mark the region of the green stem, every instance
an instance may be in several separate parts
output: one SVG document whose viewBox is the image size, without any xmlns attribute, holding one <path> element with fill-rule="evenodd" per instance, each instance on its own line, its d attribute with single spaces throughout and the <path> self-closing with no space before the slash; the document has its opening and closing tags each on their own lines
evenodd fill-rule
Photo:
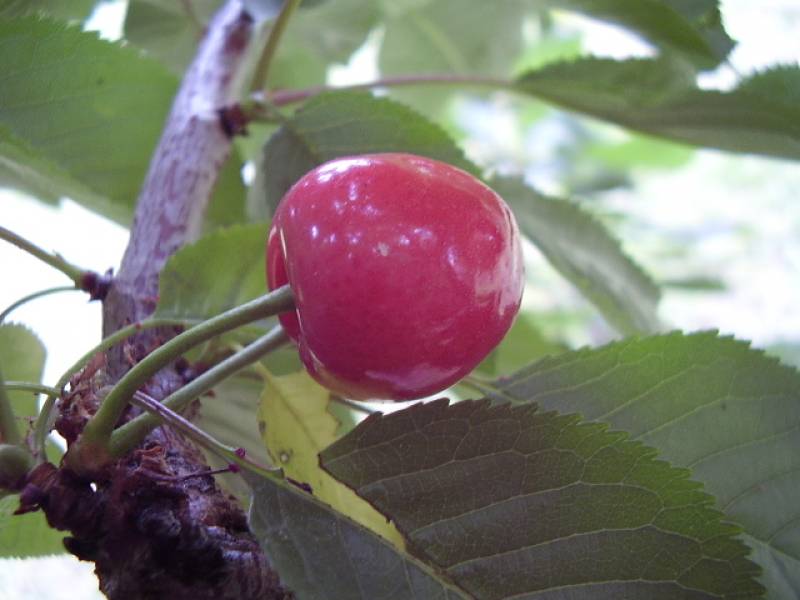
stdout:
<svg viewBox="0 0 800 600">
<path fill-rule="evenodd" d="M 205 27 L 204 23 L 200 20 L 195 11 L 192 5 L 191 0 L 181 0 L 182 7 L 185 14 L 188 19 L 196 29 L 198 37 L 202 36 Z"/>
<path fill-rule="evenodd" d="M 6 381 L 4 384 L 6 390 L 15 391 L 25 391 L 37 394 L 42 394 L 53 397 L 58 397 L 60 393 L 56 388 L 30 382 L 12 381 Z"/>
<path fill-rule="evenodd" d="M 464 385 L 473 389 L 484 395 L 488 398 L 493 400 L 508 401 L 514 402 L 514 398 L 492 385 L 490 381 L 481 378 L 473 373 L 464 377 L 457 383 Z"/>
<path fill-rule="evenodd" d="M 153 318 L 132 324 L 103 339 L 100 343 L 85 353 L 63 374 L 54 387 L 58 392 L 55 397 L 48 395 L 34 425 L 34 442 L 38 451 L 38 455 L 43 461 L 45 456 L 45 445 L 47 437 L 53 426 L 53 418 L 55 406 L 58 397 L 63 391 L 71 378 L 83 368 L 96 355 L 107 350 L 142 330 L 162 327 L 187 325 L 190 321 L 178 319 Z"/>
<path fill-rule="evenodd" d="M 364 83 L 336 87 L 328 86 L 319 86 L 298 90 L 280 90 L 267 94 L 266 98 L 275 106 L 282 106 L 302 101 L 327 91 L 341 91 L 364 90 L 387 87 L 396 87 L 416 85 L 468 85 L 476 87 L 486 87 L 510 89 L 514 83 L 508 80 L 482 76 L 446 74 L 428 74 L 426 75 L 417 75 L 395 76 Z"/>
<path fill-rule="evenodd" d="M 59 255 L 48 252 L 39 247 L 15 233 L 1 226 L 0 227 L 0 238 L 6 241 L 37 258 L 52 267 L 62 272 L 73 281 L 76 288 L 81 289 L 83 282 L 83 276 L 86 271 L 66 261 Z"/>
<path fill-rule="evenodd" d="M 288 341 L 288 337 L 279 325 L 243 349 L 217 364 L 165 398 L 161 404 L 175 411 L 180 411 L 195 399 L 210 390 L 215 385 L 242 369 L 250 365 Z M 140 415 L 113 432 L 109 445 L 109 452 L 112 458 L 119 458 L 140 444 L 148 433 L 159 423 L 152 415 Z"/>
<path fill-rule="evenodd" d="M 63 286 L 59 286 L 38 291 L 21 298 L 10 305 L 0 313 L 0 324 L 6 319 L 9 314 L 19 307 L 30 301 L 52 294 L 69 291 L 77 291 L 77 287 Z"/>
<path fill-rule="evenodd" d="M 377 411 L 365 406 L 358 402 L 352 401 L 342 397 L 332 394 L 330 397 L 331 401 L 342 405 L 352 410 L 365 414 L 370 415 L 375 413 L 379 411 Z"/>
<path fill-rule="evenodd" d="M 19 431 L 16 420 L 16 416 L 11 405 L 10 400 L 6 392 L 6 387 L 3 380 L 2 371 L 0 371 L 0 443 L 16 445 L 21 443 L 22 437 Z"/>
<path fill-rule="evenodd" d="M 194 321 L 186 319 L 172 318 L 150 318 L 145 320 L 128 325 L 105 338 L 94 347 L 86 352 L 69 367 L 62 375 L 54 387 L 59 390 L 63 390 L 73 376 L 86 366 L 89 361 L 95 356 L 110 349 L 119 343 L 141 331 L 163 327 L 177 327 L 194 325 Z"/>
<path fill-rule="evenodd" d="M 239 104 L 239 108 L 244 116 L 246 122 L 256 121 L 264 123 L 272 123 L 286 126 L 289 122 L 289 118 L 282 113 L 277 105 L 273 104 L 260 93 L 255 93 L 251 99 L 244 101 Z"/>
<path fill-rule="evenodd" d="M 289 310 L 295 305 L 290 287 L 286 285 L 259 298 L 227 311 L 203 322 L 175 337 L 155 350 L 138 363 L 119 380 L 102 402 L 97 412 L 88 422 L 82 434 L 81 442 L 95 447 L 106 448 L 112 432 L 133 394 L 161 369 L 190 349 L 220 334 L 251 322 Z"/>
<path fill-rule="evenodd" d="M 172 427 L 202 447 L 216 454 L 224 460 L 256 473 L 260 475 L 283 481 L 280 471 L 267 468 L 256 463 L 237 453 L 236 449 L 221 442 L 186 419 L 161 402 L 141 392 L 136 392 L 131 401 L 148 412 L 147 416 L 151 418 L 156 425 L 163 423 Z"/>
<path fill-rule="evenodd" d="M 302 0 L 285 0 L 280 12 L 277 17 L 270 31 L 265 47 L 255 71 L 251 89 L 256 90 L 264 89 L 266 82 L 270 66 L 278 47 L 281 38 L 286 29 L 289 21 L 294 12 Z"/>
</svg>

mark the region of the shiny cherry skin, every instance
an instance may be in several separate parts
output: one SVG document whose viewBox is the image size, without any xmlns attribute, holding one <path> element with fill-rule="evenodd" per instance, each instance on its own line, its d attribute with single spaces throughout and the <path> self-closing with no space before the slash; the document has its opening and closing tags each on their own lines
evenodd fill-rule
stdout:
<svg viewBox="0 0 800 600">
<path fill-rule="evenodd" d="M 287 192 L 276 210 L 267 244 L 267 279 L 271 290 L 288 283 L 295 296 L 296 311 L 280 315 L 280 320 L 290 337 L 297 342 L 303 363 L 314 378 L 328 388 L 349 398 L 407 400 L 435 394 L 467 375 L 505 336 L 520 306 L 524 277 L 518 229 L 511 211 L 499 195 L 470 174 L 448 164 L 415 155 L 388 153 L 340 158 L 319 166 L 305 175 Z"/>
</svg>

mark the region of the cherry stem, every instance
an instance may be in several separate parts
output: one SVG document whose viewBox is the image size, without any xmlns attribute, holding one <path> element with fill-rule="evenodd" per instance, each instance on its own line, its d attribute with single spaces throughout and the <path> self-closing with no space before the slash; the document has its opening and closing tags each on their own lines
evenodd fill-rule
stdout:
<svg viewBox="0 0 800 600">
<path fill-rule="evenodd" d="M 264 88 L 272 61 L 276 53 L 280 41 L 286 29 L 290 19 L 302 0 L 285 0 L 280 12 L 272 26 L 265 46 L 255 70 L 251 89 L 256 90 Z"/>
<path fill-rule="evenodd" d="M 11 405 L 10 400 L 6 392 L 6 386 L 0 369 L 0 443 L 7 444 L 17 445 L 21 443 L 22 439 L 17 423 L 15 414 Z"/>
<path fill-rule="evenodd" d="M 368 82 L 343 86 L 318 86 L 297 90 L 280 90 L 264 93 L 265 98 L 274 106 L 282 106 L 299 102 L 327 91 L 340 91 L 369 90 L 377 88 L 396 87 L 416 85 L 471 85 L 477 87 L 511 88 L 513 83 L 507 80 L 489 77 L 451 74 L 429 74 L 425 75 L 404 75 L 389 77 Z"/>
<path fill-rule="evenodd" d="M 289 339 L 282 327 L 278 325 L 260 338 L 201 374 L 165 398 L 160 404 L 176 412 L 183 410 L 189 403 L 212 389 L 215 385 L 257 361 L 264 356 L 286 343 Z M 140 415 L 113 432 L 109 444 L 109 453 L 112 458 L 119 458 L 140 444 L 144 439 L 160 422 L 151 415 Z"/>
<path fill-rule="evenodd" d="M 292 309 L 294 305 L 294 299 L 290 286 L 286 285 L 261 297 L 224 312 L 203 322 L 176 336 L 149 354 L 122 377 L 103 400 L 94 416 L 87 423 L 78 444 L 88 444 L 95 448 L 108 449 L 108 444 L 113 430 L 134 393 L 159 371 L 190 349 L 218 335 L 254 321 Z"/>
<path fill-rule="evenodd" d="M 0 227 L 0 238 L 8 242 L 38 259 L 63 273 L 73 281 L 75 288 L 82 289 L 83 279 L 87 271 L 69 263 L 59 255 L 48 252 L 15 233 L 1 226 Z"/>
<path fill-rule="evenodd" d="M 72 377 L 85 367 L 88 362 L 96 355 L 106 351 L 127 338 L 143 330 L 161 327 L 174 326 L 185 326 L 191 324 L 191 321 L 182 319 L 153 318 L 132 324 L 117 331 L 113 334 L 105 338 L 97 345 L 85 353 L 68 369 L 62 375 L 53 389 L 58 392 L 54 395 L 48 395 L 40 411 L 34 426 L 34 443 L 38 449 L 37 458 L 45 461 L 45 445 L 47 437 L 54 424 L 54 416 L 55 404 L 59 395 L 61 395 Z"/>
<path fill-rule="evenodd" d="M 49 295 L 62 292 L 77 291 L 76 287 L 63 286 L 56 287 L 40 290 L 23 297 L 13 303 L 0 313 L 0 323 L 2 323 L 8 316 L 13 311 L 30 301 Z"/>
</svg>

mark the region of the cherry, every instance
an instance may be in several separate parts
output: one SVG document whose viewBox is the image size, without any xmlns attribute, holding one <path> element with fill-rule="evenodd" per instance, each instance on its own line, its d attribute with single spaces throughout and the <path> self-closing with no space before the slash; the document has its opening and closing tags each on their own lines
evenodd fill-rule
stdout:
<svg viewBox="0 0 800 600">
<path fill-rule="evenodd" d="M 500 196 L 473 176 L 446 163 L 410 154 L 389 153 L 340 158 L 324 164 L 307 173 L 288 191 L 277 208 L 267 242 L 267 280 L 272 290 L 288 282 L 294 292 L 296 309 L 279 317 L 289 336 L 297 342 L 302 361 L 313 377 L 331 390 L 354 399 L 414 399 L 439 392 L 469 373 L 503 338 L 519 308 L 523 286 L 523 270 L 518 229 L 512 213 Z"/>
</svg>

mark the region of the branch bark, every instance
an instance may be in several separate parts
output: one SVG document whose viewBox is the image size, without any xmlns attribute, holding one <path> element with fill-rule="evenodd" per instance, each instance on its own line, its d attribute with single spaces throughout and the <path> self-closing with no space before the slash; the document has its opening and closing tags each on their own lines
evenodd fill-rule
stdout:
<svg viewBox="0 0 800 600">
<path fill-rule="evenodd" d="M 95 475 L 96 491 L 68 471 L 45 464 L 33 473 L 28 506 L 41 506 L 52 526 L 72 532 L 65 545 L 80 558 L 94 561 L 103 592 L 112 600 L 136 598 L 209 599 L 290 598 L 249 530 L 242 510 L 233 498 L 224 494 L 210 476 L 192 476 L 207 469 L 201 454 L 188 440 L 165 427 L 152 432 L 143 446 L 112 467 Z M 140 195 L 128 245 L 119 271 L 104 302 L 104 335 L 152 314 L 158 293 L 158 276 L 168 258 L 180 247 L 198 236 L 220 169 L 231 153 L 231 140 L 221 126 L 217 111 L 240 97 L 247 76 L 248 58 L 258 37 L 257 25 L 239 0 L 228 0 L 213 18 L 176 97 Z M 71 382 L 71 394 L 61 402 L 57 427 L 70 444 L 76 440 L 88 416 L 96 410 L 99 388 L 117 380 L 135 362 L 176 332 L 172 329 L 144 331 L 118 351 L 109 353 L 99 371 L 88 370 Z M 185 383 L 176 369 L 165 369 L 153 378 L 147 392 L 160 399 Z"/>
<path fill-rule="evenodd" d="M 158 276 L 167 259 L 184 244 L 197 238 L 220 170 L 231 153 L 231 140 L 220 126 L 217 111 L 238 99 L 243 89 L 248 54 L 255 24 L 240 1 L 229 0 L 210 22 L 197 54 L 186 74 L 174 102 L 137 203 L 130 240 L 104 309 L 104 334 L 108 335 L 131 321 L 141 320 L 152 312 L 158 292 Z"/>
</svg>

